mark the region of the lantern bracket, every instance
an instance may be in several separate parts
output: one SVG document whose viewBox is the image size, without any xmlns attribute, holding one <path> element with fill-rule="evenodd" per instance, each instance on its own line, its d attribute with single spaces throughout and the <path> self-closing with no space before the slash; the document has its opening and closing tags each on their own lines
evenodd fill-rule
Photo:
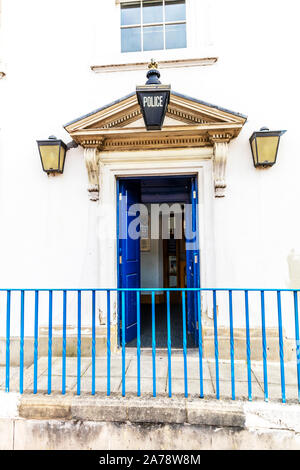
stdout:
<svg viewBox="0 0 300 470">
<path fill-rule="evenodd" d="M 74 140 L 70 141 L 70 142 L 66 144 L 67 150 L 74 149 L 72 148 L 76 148 L 78 147 L 78 143 L 77 143 Z"/>
</svg>

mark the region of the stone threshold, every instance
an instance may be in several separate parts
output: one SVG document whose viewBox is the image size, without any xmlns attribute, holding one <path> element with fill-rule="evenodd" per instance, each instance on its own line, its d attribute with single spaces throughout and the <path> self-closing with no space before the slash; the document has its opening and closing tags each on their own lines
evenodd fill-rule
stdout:
<svg viewBox="0 0 300 470">
<path fill-rule="evenodd" d="M 68 392 L 64 397 L 60 394 L 41 394 L 37 395 L 25 394 L 20 397 L 18 408 L 18 417 L 37 420 L 58 420 L 93 421 L 123 423 L 188 424 L 205 426 L 238 428 L 242 429 L 251 427 L 267 429 L 279 429 L 300 432 L 300 406 L 296 402 L 291 404 L 273 403 L 267 403 L 259 400 L 251 402 L 244 400 L 233 401 L 229 400 L 218 400 L 209 397 L 202 399 L 198 397 L 193 397 L 186 399 L 182 397 L 162 397 L 156 398 L 149 396 L 138 397 L 134 396 L 128 396 L 121 398 L 116 396 L 106 397 L 99 394 L 93 396 L 89 394 L 77 396 Z"/>
</svg>

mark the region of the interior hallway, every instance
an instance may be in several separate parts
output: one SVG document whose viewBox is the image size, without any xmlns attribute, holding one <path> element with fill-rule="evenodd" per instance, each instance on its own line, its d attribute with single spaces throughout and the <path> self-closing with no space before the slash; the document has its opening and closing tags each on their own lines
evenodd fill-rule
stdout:
<svg viewBox="0 0 300 470">
<path fill-rule="evenodd" d="M 172 349 L 183 349 L 183 325 L 181 304 L 170 304 L 171 334 L 171 341 Z M 155 307 L 155 330 L 156 348 L 167 348 L 167 309 L 166 304 L 157 304 Z M 152 348 L 152 314 L 151 305 L 144 304 L 141 308 L 141 348 Z M 192 348 L 196 347 L 190 334 L 187 334 L 187 347 Z M 130 347 L 137 347 L 137 340 L 134 339 L 125 346 Z"/>
</svg>

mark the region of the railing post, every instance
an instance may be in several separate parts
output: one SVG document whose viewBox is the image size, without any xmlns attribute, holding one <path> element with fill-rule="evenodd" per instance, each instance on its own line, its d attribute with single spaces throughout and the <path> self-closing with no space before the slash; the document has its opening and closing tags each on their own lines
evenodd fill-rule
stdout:
<svg viewBox="0 0 300 470">
<path fill-rule="evenodd" d="M 126 345 L 125 338 L 125 291 L 122 291 L 122 396 L 125 397 L 125 376 L 126 372 L 125 353 L 125 343 Z"/>
<path fill-rule="evenodd" d="M 37 392 L 37 387 L 38 367 L 38 317 L 39 297 L 39 291 L 35 289 L 35 309 L 34 330 L 34 376 L 33 393 L 36 394 Z"/>
<path fill-rule="evenodd" d="M 21 297 L 20 318 L 20 394 L 23 394 L 24 371 L 24 290 L 21 290 Z"/>
<path fill-rule="evenodd" d="M 183 349 L 184 369 L 184 394 L 187 399 L 188 396 L 188 388 L 187 367 L 187 343 L 186 322 L 186 300 L 185 291 L 182 291 L 182 311 L 183 331 Z"/>
<path fill-rule="evenodd" d="M 294 302 L 295 322 L 295 330 L 296 350 L 297 371 L 298 389 L 298 400 L 300 403 L 300 354 L 299 325 L 298 304 L 298 291 L 294 291 Z"/>
<path fill-rule="evenodd" d="M 63 329 L 62 350 L 62 394 L 66 394 L 66 330 L 67 300 L 67 292 L 65 289 L 63 292 Z"/>
<path fill-rule="evenodd" d="M 110 303 L 110 292 L 111 291 L 107 290 L 107 340 L 107 396 L 110 396 L 111 390 L 110 378 L 111 370 L 111 334 L 110 329 L 111 327 L 110 322 L 111 324 Z"/>
<path fill-rule="evenodd" d="M 11 292 L 9 289 L 7 292 L 7 299 L 6 320 L 6 392 L 9 392 L 10 378 L 10 320 Z"/>
<path fill-rule="evenodd" d="M 234 340 L 233 319 L 233 307 L 232 294 L 232 290 L 229 290 L 229 310 L 230 330 L 230 348 L 231 368 L 231 384 L 232 400 L 235 400 L 235 376 L 234 355 Z"/>
<path fill-rule="evenodd" d="M 197 292 L 198 316 L 198 339 L 199 361 L 199 367 L 200 389 L 200 398 L 204 398 L 203 381 L 203 350 L 202 329 L 202 318 L 201 297 L 201 292 L 199 289 Z"/>
<path fill-rule="evenodd" d="M 219 361 L 218 340 L 218 336 L 217 315 L 217 309 L 216 294 L 216 290 L 213 290 L 213 305 L 214 335 L 215 356 L 215 361 L 216 381 L 216 398 L 218 399 L 220 398 L 219 385 Z"/>
<path fill-rule="evenodd" d="M 247 365 L 248 387 L 248 400 L 252 402 L 252 389 L 251 370 L 251 354 L 250 339 L 250 335 L 249 314 L 249 307 L 248 294 L 248 290 L 245 290 L 245 307 L 246 329 L 246 345 Z"/>
<path fill-rule="evenodd" d="M 49 311 L 48 332 L 48 394 L 51 394 L 51 385 L 52 365 L 52 320 L 53 300 L 53 294 L 52 290 L 49 290 Z"/>
<path fill-rule="evenodd" d="M 141 378 L 140 374 L 141 370 L 141 350 L 140 323 L 140 319 L 141 321 L 140 314 L 140 291 L 136 291 L 137 311 L 137 396 L 141 396 Z"/>
<path fill-rule="evenodd" d="M 77 395 L 80 395 L 81 391 L 81 290 L 77 290 L 77 317 L 78 315 L 77 322 Z"/>
<path fill-rule="evenodd" d="M 278 317 L 278 321 L 279 343 L 279 350 L 280 362 L 281 380 L 282 402 L 284 403 L 286 402 L 285 381 L 284 359 L 283 338 L 282 323 L 282 319 L 281 298 L 281 293 L 278 289 L 277 294 L 277 301 Z"/>
<path fill-rule="evenodd" d="M 262 332 L 262 339 L 263 361 L 263 365 L 264 387 L 264 398 L 267 403 L 268 400 L 268 387 L 267 366 L 267 351 L 266 336 L 265 315 L 265 301 L 264 292 L 262 289 L 261 294 L 261 310 Z"/>
<path fill-rule="evenodd" d="M 92 290 L 92 395 L 95 395 L 95 378 L 96 358 L 96 328 L 95 324 L 96 300 L 96 295 L 95 290 Z"/>
<path fill-rule="evenodd" d="M 171 364 L 171 331 L 170 310 L 170 293 L 171 292 L 167 291 L 167 338 L 168 358 L 168 391 L 169 397 L 172 397 L 172 383 Z"/>
<path fill-rule="evenodd" d="M 152 293 L 151 297 L 152 303 L 152 358 L 153 378 L 153 397 L 156 397 L 156 345 L 155 324 L 155 293 L 153 290 Z"/>
</svg>

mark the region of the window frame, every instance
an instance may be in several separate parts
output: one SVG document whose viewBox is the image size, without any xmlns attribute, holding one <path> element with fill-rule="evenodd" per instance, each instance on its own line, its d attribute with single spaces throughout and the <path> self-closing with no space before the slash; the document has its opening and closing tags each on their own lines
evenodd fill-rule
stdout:
<svg viewBox="0 0 300 470">
<path fill-rule="evenodd" d="M 121 48 L 121 54 L 132 52 L 130 53 L 147 52 L 149 51 L 144 49 L 144 38 L 143 31 L 144 27 L 163 26 L 163 48 L 158 50 L 162 51 L 180 49 L 187 49 L 187 4 L 186 0 L 184 0 L 185 10 L 185 20 L 171 21 L 165 21 L 165 7 L 167 0 L 136 0 L 128 3 L 122 2 L 120 6 L 120 17 L 121 13 L 122 6 L 136 5 L 140 5 L 140 23 L 128 25 L 124 25 L 120 24 Z M 177 24 L 185 24 L 185 38 L 186 40 L 185 47 L 175 48 L 166 48 L 166 26 L 171 25 L 175 25 Z M 130 29 L 133 28 L 141 28 L 141 39 L 140 43 L 141 47 L 139 50 L 129 51 L 122 51 L 122 29 Z M 143 9 L 144 3 L 156 3 L 158 2 L 161 1 L 163 5 L 163 17 L 162 22 L 147 23 L 143 23 Z"/>
</svg>

